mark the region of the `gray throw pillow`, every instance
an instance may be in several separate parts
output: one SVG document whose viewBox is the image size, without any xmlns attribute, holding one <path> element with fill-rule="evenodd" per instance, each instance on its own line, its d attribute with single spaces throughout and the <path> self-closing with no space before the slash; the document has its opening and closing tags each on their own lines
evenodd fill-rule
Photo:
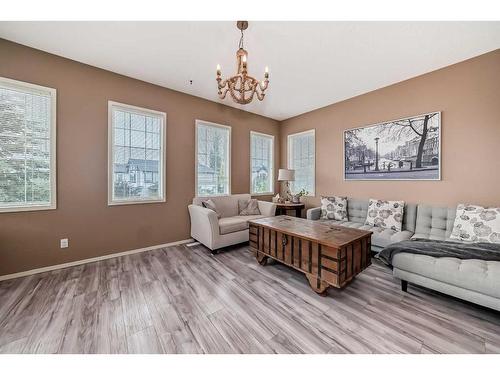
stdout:
<svg viewBox="0 0 500 375">
<path fill-rule="evenodd" d="M 217 209 L 217 208 L 214 202 L 210 199 L 207 200 L 202 202 L 203 207 L 208 208 L 206 209 L 214 210 L 212 211 L 216 212 L 218 218 L 221 218 L 222 215 L 221 214 Z"/>
<path fill-rule="evenodd" d="M 238 201 L 239 211 L 239 215 L 242 216 L 257 215 L 261 215 L 258 205 L 258 200 L 256 199 L 251 199 L 247 201 L 245 200 L 240 200 Z"/>
</svg>

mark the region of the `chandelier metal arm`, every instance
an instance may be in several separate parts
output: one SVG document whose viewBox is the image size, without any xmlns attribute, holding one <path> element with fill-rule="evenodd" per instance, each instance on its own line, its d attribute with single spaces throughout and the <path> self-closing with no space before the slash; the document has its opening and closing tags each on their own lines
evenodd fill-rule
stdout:
<svg viewBox="0 0 500 375">
<path fill-rule="evenodd" d="M 224 88 L 227 84 L 227 79 L 223 80 L 221 78 L 217 78 L 219 93 L 223 87 Z"/>
<path fill-rule="evenodd" d="M 261 101 L 264 99 L 265 95 L 265 94 L 262 90 L 261 88 L 260 90 L 256 90 L 256 94 L 258 99 Z M 260 89 L 260 84 L 259 87 Z"/>
<path fill-rule="evenodd" d="M 226 96 L 228 91 L 230 90 L 228 86 L 227 88 L 226 88 L 222 91 L 223 90 L 219 90 L 219 98 L 224 99 L 225 99 Z"/>
</svg>

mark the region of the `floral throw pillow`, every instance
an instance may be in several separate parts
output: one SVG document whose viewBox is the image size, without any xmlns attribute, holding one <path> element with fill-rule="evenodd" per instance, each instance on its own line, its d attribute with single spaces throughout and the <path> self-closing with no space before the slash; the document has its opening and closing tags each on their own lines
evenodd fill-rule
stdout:
<svg viewBox="0 0 500 375">
<path fill-rule="evenodd" d="M 379 227 L 396 231 L 402 231 L 402 226 L 405 201 L 390 201 L 370 199 L 369 202 L 366 224 L 372 226 Z"/>
<path fill-rule="evenodd" d="M 500 243 L 500 208 L 485 208 L 481 206 L 466 204 L 459 204 L 457 207 L 456 216 L 452 233 L 450 238 L 463 241 L 480 242 Z"/>
<path fill-rule="evenodd" d="M 345 221 L 348 219 L 347 214 L 347 198 L 343 197 L 335 196 L 327 197 L 321 196 L 321 219 Z"/>
</svg>

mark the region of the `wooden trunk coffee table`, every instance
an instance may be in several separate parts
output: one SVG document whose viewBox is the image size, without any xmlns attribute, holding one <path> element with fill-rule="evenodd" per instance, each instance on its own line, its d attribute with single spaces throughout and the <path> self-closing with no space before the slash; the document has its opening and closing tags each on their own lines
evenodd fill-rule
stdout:
<svg viewBox="0 0 500 375">
<path fill-rule="evenodd" d="M 342 288 L 358 274 L 371 264 L 371 232 L 329 224 L 328 222 L 313 221 L 289 216 L 277 216 L 249 221 L 250 239 L 250 245 L 256 256 L 257 261 L 262 265 L 267 264 L 267 259 L 271 258 L 305 273 L 310 285 L 315 292 L 324 295 L 329 286 Z"/>
</svg>

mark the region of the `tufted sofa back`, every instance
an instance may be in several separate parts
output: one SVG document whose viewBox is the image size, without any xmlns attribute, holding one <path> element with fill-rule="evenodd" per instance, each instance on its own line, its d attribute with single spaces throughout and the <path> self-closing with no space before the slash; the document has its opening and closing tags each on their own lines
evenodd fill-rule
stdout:
<svg viewBox="0 0 500 375">
<path fill-rule="evenodd" d="M 435 207 L 423 205 L 419 205 L 417 211 L 417 218 L 414 238 L 423 238 L 437 240 L 449 240 L 453 227 L 456 214 L 456 208 L 449 208 Z"/>
<path fill-rule="evenodd" d="M 368 209 L 368 200 L 352 198 L 348 198 L 348 220 L 354 222 L 361 223 L 365 223 L 367 215 Z M 417 206 L 414 204 L 405 203 L 403 222 L 402 230 L 407 230 L 415 233 L 415 225 L 417 213 Z"/>
</svg>

